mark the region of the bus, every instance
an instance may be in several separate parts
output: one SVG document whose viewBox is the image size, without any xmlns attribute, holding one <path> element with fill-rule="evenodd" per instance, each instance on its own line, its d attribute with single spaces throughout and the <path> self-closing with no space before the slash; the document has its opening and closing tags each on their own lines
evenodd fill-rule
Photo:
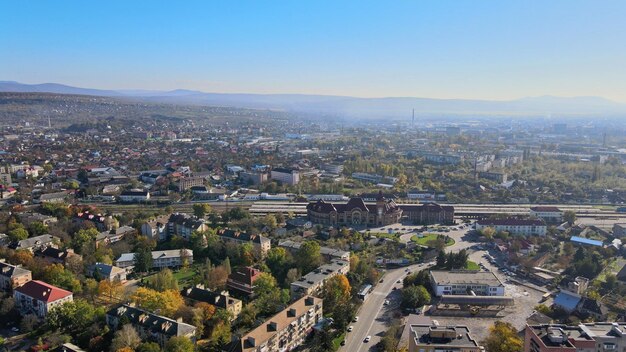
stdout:
<svg viewBox="0 0 626 352">
<path fill-rule="evenodd" d="M 365 301 L 371 292 L 372 288 L 372 285 L 368 285 L 365 285 L 358 294 L 358 298 L 364 301 Z"/>
</svg>

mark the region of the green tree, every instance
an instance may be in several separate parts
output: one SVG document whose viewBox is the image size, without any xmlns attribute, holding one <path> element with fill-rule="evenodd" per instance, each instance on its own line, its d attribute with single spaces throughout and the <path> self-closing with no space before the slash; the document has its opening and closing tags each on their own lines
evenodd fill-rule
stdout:
<svg viewBox="0 0 626 352">
<path fill-rule="evenodd" d="M 565 210 L 563 214 L 563 219 L 571 225 L 573 225 L 577 219 L 576 212 L 571 210 Z"/>
<path fill-rule="evenodd" d="M 409 286 L 402 289 L 402 297 L 401 306 L 406 309 L 413 309 L 424 305 L 430 302 L 431 298 L 427 290 L 422 286 Z"/>
<path fill-rule="evenodd" d="M 7 234 L 11 241 L 15 242 L 23 240 L 28 238 L 30 236 L 29 235 L 28 231 L 21 225 L 9 231 L 8 232 Z"/>
<path fill-rule="evenodd" d="M 276 279 L 270 273 L 261 273 L 255 282 L 255 293 L 257 297 L 254 304 L 262 315 L 270 315 L 275 313 L 281 309 L 288 302 L 289 298 L 288 290 L 283 290 L 278 287 Z"/>
<path fill-rule="evenodd" d="M 147 272 L 151 270 L 153 265 L 153 261 L 152 254 L 150 248 L 144 246 L 140 246 L 134 256 L 135 262 L 134 271 L 136 272 L 143 273 Z"/>
<path fill-rule="evenodd" d="M 524 343 L 522 339 L 519 336 L 515 328 L 509 323 L 498 321 L 497 320 L 491 328 L 488 336 L 483 343 L 483 346 L 490 352 L 522 352 Z"/>
<path fill-rule="evenodd" d="M 212 208 L 211 207 L 208 203 L 194 203 L 192 207 L 194 215 L 198 218 L 204 218 L 205 215 L 211 212 Z"/>
<path fill-rule="evenodd" d="M 93 305 L 82 299 L 76 299 L 76 300 L 64 303 L 53 308 L 46 317 L 47 324 L 53 329 L 60 329 L 65 332 L 70 333 L 76 333 L 81 332 L 86 329 L 95 322 L 104 318 L 104 307 L 102 306 L 96 307 Z"/>
<path fill-rule="evenodd" d="M 158 291 L 174 290 L 178 291 L 179 289 L 178 284 L 178 280 L 174 277 L 173 272 L 169 269 L 165 268 L 148 280 L 148 286 Z"/>
<path fill-rule="evenodd" d="M 136 351 L 139 352 L 161 352 L 161 349 L 158 343 L 152 342 L 143 342 L 137 347 Z"/>
<path fill-rule="evenodd" d="M 182 336 L 174 336 L 168 340 L 165 346 L 165 352 L 194 352 L 195 347 L 192 341 L 188 337 Z"/>
<path fill-rule="evenodd" d="M 39 236 L 48 233 L 48 227 L 41 222 L 37 221 L 33 221 L 28 227 L 28 232 L 33 236 Z"/>
<path fill-rule="evenodd" d="M 296 258 L 296 261 L 302 273 L 307 273 L 320 266 L 321 262 L 321 248 L 319 244 L 315 241 L 305 241 L 301 246 L 298 251 Z"/>
</svg>

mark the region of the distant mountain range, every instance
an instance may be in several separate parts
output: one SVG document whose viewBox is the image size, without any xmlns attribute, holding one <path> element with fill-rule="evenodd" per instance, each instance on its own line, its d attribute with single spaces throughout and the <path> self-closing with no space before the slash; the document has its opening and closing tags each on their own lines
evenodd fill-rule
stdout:
<svg viewBox="0 0 626 352">
<path fill-rule="evenodd" d="M 261 109 L 272 109 L 355 118 L 410 118 L 413 108 L 417 115 L 456 114 L 517 115 L 626 115 L 626 104 L 619 103 L 600 97 L 561 97 L 549 96 L 531 97 L 506 101 L 473 100 L 465 99 L 437 99 L 408 97 L 362 98 L 343 96 L 310 95 L 298 94 L 246 94 L 212 93 L 181 89 L 170 91 L 138 90 L 104 90 L 74 87 L 55 83 L 33 84 L 26 84 L 10 81 L 0 81 L 0 92 L 32 92 L 102 96 L 163 103 L 220 106 Z"/>
</svg>

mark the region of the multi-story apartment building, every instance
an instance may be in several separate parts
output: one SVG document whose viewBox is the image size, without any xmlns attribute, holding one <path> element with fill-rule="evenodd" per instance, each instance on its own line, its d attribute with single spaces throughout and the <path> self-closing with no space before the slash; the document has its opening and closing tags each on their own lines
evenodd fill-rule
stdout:
<svg viewBox="0 0 626 352">
<path fill-rule="evenodd" d="M 342 274 L 344 275 L 348 273 L 350 269 L 350 265 L 349 261 L 341 260 L 334 260 L 329 263 L 322 265 L 316 269 L 308 273 L 299 279 L 291 283 L 290 287 L 291 297 L 299 297 L 307 295 L 313 295 L 318 296 L 321 292 L 326 281 L 334 276 Z"/>
<path fill-rule="evenodd" d="M 188 265 L 193 264 L 193 251 L 188 249 L 175 249 L 177 250 L 154 251 L 152 252 L 153 264 L 153 268 L 157 269 L 181 267 L 186 260 Z M 123 268 L 129 268 L 135 264 L 135 253 L 123 253 L 116 261 L 116 266 Z"/>
<path fill-rule="evenodd" d="M 292 185 L 297 185 L 300 180 L 300 175 L 298 171 L 293 169 L 283 168 L 274 168 L 271 172 L 271 179 L 274 180 L 279 181 L 285 184 Z"/>
<path fill-rule="evenodd" d="M 200 186 L 204 185 L 204 178 L 202 177 L 183 177 L 185 178 L 180 178 L 178 182 L 178 190 L 179 192 L 183 192 L 190 188 L 194 186 Z"/>
<path fill-rule="evenodd" d="M 485 349 L 478 344 L 470 334 L 469 328 L 465 326 L 442 326 L 426 324 L 410 324 L 409 347 L 409 352 L 481 352 Z"/>
<path fill-rule="evenodd" d="M 208 230 L 208 226 L 201 220 L 192 217 L 186 214 L 177 213 L 171 215 L 168 220 L 167 227 L 167 236 L 179 236 L 184 239 L 189 240 L 193 232 L 203 232 Z"/>
<path fill-rule="evenodd" d="M 38 280 L 32 280 L 19 287 L 14 290 L 14 295 L 15 303 L 19 310 L 23 314 L 34 314 L 43 319 L 51 309 L 56 306 L 69 301 L 73 301 L 73 293 Z"/>
<path fill-rule="evenodd" d="M 547 227 L 544 221 L 539 219 L 524 219 L 509 218 L 505 219 L 490 219 L 480 220 L 476 222 L 476 230 L 480 231 L 488 227 L 492 227 L 497 231 L 506 231 L 513 235 L 527 235 L 525 236 L 534 235 L 545 236 L 547 231 Z"/>
<path fill-rule="evenodd" d="M 205 289 L 203 285 L 200 284 L 181 290 L 181 295 L 186 299 L 193 302 L 204 302 L 227 311 L 230 313 L 233 320 L 237 319 L 241 312 L 243 307 L 242 301 L 229 295 L 228 291 L 216 292 Z"/>
<path fill-rule="evenodd" d="M 436 270 L 431 270 L 430 275 L 431 283 L 433 291 L 438 298 L 444 295 L 470 295 L 472 291 L 475 295 L 484 296 L 504 296 L 504 285 L 493 272 L 477 271 L 454 270 L 450 271 Z"/>
<path fill-rule="evenodd" d="M 235 270 L 230 274 L 227 280 L 227 287 L 231 289 L 247 295 L 253 295 L 255 286 L 254 283 L 259 277 L 262 271 L 251 267 L 243 267 Z"/>
<path fill-rule="evenodd" d="M 242 172 L 238 175 L 241 179 L 242 183 L 246 184 L 255 185 L 259 185 L 267 182 L 268 180 L 268 173 L 264 172 L 249 172 L 245 171 L 247 172 Z"/>
<path fill-rule="evenodd" d="M 525 337 L 524 352 L 585 352 L 608 351 L 624 351 L 626 348 L 626 323 L 604 322 L 602 323 L 587 323 L 574 326 L 545 324 L 547 325 L 527 325 L 524 333 Z"/>
<path fill-rule="evenodd" d="M 167 239 L 168 235 L 167 230 L 168 230 L 167 223 L 168 225 L 169 216 L 165 215 L 166 216 L 161 216 L 148 221 L 141 226 L 141 234 L 155 240 L 159 241 L 163 241 Z"/>
<path fill-rule="evenodd" d="M 143 341 L 153 341 L 159 344 L 163 348 L 169 339 L 173 337 L 188 337 L 195 345 L 196 339 L 195 333 L 197 327 L 182 322 L 182 319 L 175 320 L 146 311 L 127 304 L 124 304 L 116 308 L 109 310 L 106 315 L 106 321 L 111 329 L 116 330 L 120 327 L 120 320 L 127 320 L 137 331 Z"/>
<path fill-rule="evenodd" d="M 236 352 L 289 351 L 302 344 L 313 328 L 322 318 L 323 304 L 323 300 L 310 296 L 305 296 L 296 301 L 284 310 L 267 320 L 261 325 L 241 337 L 237 345 Z"/>
<path fill-rule="evenodd" d="M 12 265 L 5 262 L 4 259 L 0 259 L 0 291 L 10 292 L 19 287 L 32 280 L 32 272 L 19 266 Z"/>
<path fill-rule="evenodd" d="M 228 242 L 243 243 L 251 243 L 256 251 L 260 256 L 264 257 L 271 248 L 271 240 L 268 238 L 260 234 L 253 234 L 227 229 L 218 230 L 217 234 L 221 240 Z"/>
<path fill-rule="evenodd" d="M 504 172 L 490 171 L 482 171 L 484 172 L 479 172 L 478 176 L 482 178 L 488 179 L 494 181 L 498 183 L 503 183 L 507 182 L 508 178 L 508 174 Z"/>
<path fill-rule="evenodd" d="M 339 259 L 347 261 L 350 259 L 350 252 L 338 249 L 327 247 L 320 247 L 320 254 L 327 260 Z M 294 255 L 296 255 L 302 244 L 301 242 L 295 242 L 290 240 L 287 240 L 279 242 L 279 247 L 282 247 L 288 250 Z"/>
<path fill-rule="evenodd" d="M 537 206 L 535 207 L 531 207 L 529 213 L 531 217 L 542 219 L 549 223 L 559 223 L 563 221 L 563 213 L 558 207 L 552 206 Z"/>
</svg>

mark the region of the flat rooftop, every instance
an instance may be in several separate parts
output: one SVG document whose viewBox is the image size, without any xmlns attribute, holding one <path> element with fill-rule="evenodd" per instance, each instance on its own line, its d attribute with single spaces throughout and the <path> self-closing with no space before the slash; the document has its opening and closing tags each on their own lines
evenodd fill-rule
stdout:
<svg viewBox="0 0 626 352">
<path fill-rule="evenodd" d="M 338 260 L 333 260 L 332 262 L 323 265 L 305 275 L 298 280 L 294 281 L 291 285 L 306 288 L 310 287 L 336 274 L 343 268 L 350 265 L 348 261 Z"/>
<path fill-rule="evenodd" d="M 480 285 L 499 286 L 503 286 L 503 284 L 492 271 L 461 271 L 463 270 L 455 271 L 431 270 L 431 275 L 435 282 L 439 285 L 469 284 Z"/>
<path fill-rule="evenodd" d="M 442 346 L 459 348 L 466 347 L 479 347 L 478 343 L 472 338 L 468 327 L 464 326 L 441 326 L 426 324 L 414 324 L 410 326 L 411 334 L 411 338 L 415 339 L 416 345 L 421 345 Z"/>
</svg>

